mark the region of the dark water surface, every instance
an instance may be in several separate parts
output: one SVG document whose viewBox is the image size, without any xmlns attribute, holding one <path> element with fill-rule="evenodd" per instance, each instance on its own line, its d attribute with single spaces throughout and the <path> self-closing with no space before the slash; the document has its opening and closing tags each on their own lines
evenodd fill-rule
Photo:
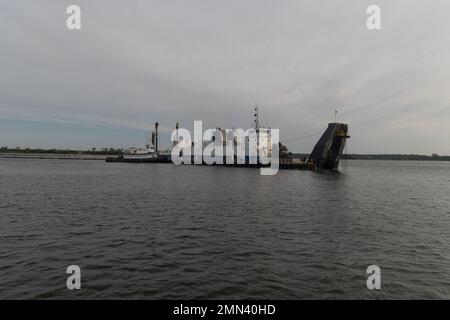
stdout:
<svg viewBox="0 0 450 320">
<path fill-rule="evenodd" d="M 0 298 L 144 298 L 155 299 L 178 298 L 234 299 L 243 298 L 267 299 L 336 298 L 450 298 L 450 162 L 434 162 L 347 161 L 340 174 L 299 171 L 283 171 L 275 176 L 260 176 L 257 169 L 109 163 L 94 161 L 0 159 Z M 73 263 L 82 268 L 82 289 L 70 291 L 66 288 L 66 267 Z M 366 288 L 366 267 L 374 263 L 381 268 L 382 290 L 371 291 Z"/>
</svg>

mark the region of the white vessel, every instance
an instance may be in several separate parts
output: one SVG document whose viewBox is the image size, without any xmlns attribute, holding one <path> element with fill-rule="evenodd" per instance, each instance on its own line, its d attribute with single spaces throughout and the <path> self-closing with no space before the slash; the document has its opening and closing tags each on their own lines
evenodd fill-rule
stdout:
<svg viewBox="0 0 450 320">
<path fill-rule="evenodd" d="M 153 148 L 149 148 L 145 147 L 147 148 L 131 148 L 125 151 L 123 155 L 124 160 L 125 159 L 141 159 L 156 158 L 157 154 L 155 153 Z"/>
<path fill-rule="evenodd" d="M 137 160 L 154 159 L 158 158 L 158 123 L 155 123 L 155 130 L 150 133 L 147 137 L 147 142 L 145 148 L 130 148 L 126 150 L 123 154 L 123 159 L 133 160 Z M 150 139 L 150 134 L 151 136 L 151 142 Z"/>
</svg>

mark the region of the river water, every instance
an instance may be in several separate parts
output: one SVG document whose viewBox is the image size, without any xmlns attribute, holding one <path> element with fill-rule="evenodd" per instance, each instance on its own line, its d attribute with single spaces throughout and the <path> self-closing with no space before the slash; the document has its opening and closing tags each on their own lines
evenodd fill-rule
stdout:
<svg viewBox="0 0 450 320">
<path fill-rule="evenodd" d="M 280 171 L 276 176 L 260 176 L 258 169 L 197 166 L 176 166 L 169 164 L 140 164 L 106 163 L 101 161 L 0 159 L 0 298 L 25 299 L 116 298 L 177 299 L 343 299 L 450 298 L 450 162 L 345 161 L 339 173 L 299 171 Z M 68 290 L 66 286 L 66 267 L 77 264 L 81 269 L 82 290 Z M 366 268 L 374 264 L 381 268 L 381 290 L 368 290 Z"/>
</svg>

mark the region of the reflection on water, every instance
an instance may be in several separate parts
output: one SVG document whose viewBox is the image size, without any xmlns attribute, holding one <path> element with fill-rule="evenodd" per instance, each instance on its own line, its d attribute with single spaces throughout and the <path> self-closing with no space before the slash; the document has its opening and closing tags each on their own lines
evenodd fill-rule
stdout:
<svg viewBox="0 0 450 320">
<path fill-rule="evenodd" d="M 450 163 L 430 162 L 348 161 L 340 173 L 299 171 L 281 171 L 275 176 L 262 176 L 254 169 L 141 164 L 107 163 L 93 161 L 25 160 L 0 160 L 0 298 L 178 298 L 182 299 L 205 298 L 209 299 L 248 298 L 272 299 L 327 298 L 450 298 L 450 202 Z M 380 265 L 382 272 L 382 290 L 370 292 L 366 287 L 366 267 L 372 264 Z M 73 263 L 82 268 L 82 290 L 67 291 L 65 268 Z"/>
</svg>

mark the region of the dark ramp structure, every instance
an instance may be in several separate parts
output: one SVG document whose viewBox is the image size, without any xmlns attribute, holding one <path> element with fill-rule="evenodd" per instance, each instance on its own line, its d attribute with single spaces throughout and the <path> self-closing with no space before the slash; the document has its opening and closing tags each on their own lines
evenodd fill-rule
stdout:
<svg viewBox="0 0 450 320">
<path fill-rule="evenodd" d="M 348 125 L 341 123 L 329 123 L 328 127 L 315 146 L 310 156 L 310 161 L 313 161 L 317 169 L 334 170 L 338 169 L 338 166 L 344 149 L 347 138 L 351 138 L 348 134 Z"/>
</svg>

